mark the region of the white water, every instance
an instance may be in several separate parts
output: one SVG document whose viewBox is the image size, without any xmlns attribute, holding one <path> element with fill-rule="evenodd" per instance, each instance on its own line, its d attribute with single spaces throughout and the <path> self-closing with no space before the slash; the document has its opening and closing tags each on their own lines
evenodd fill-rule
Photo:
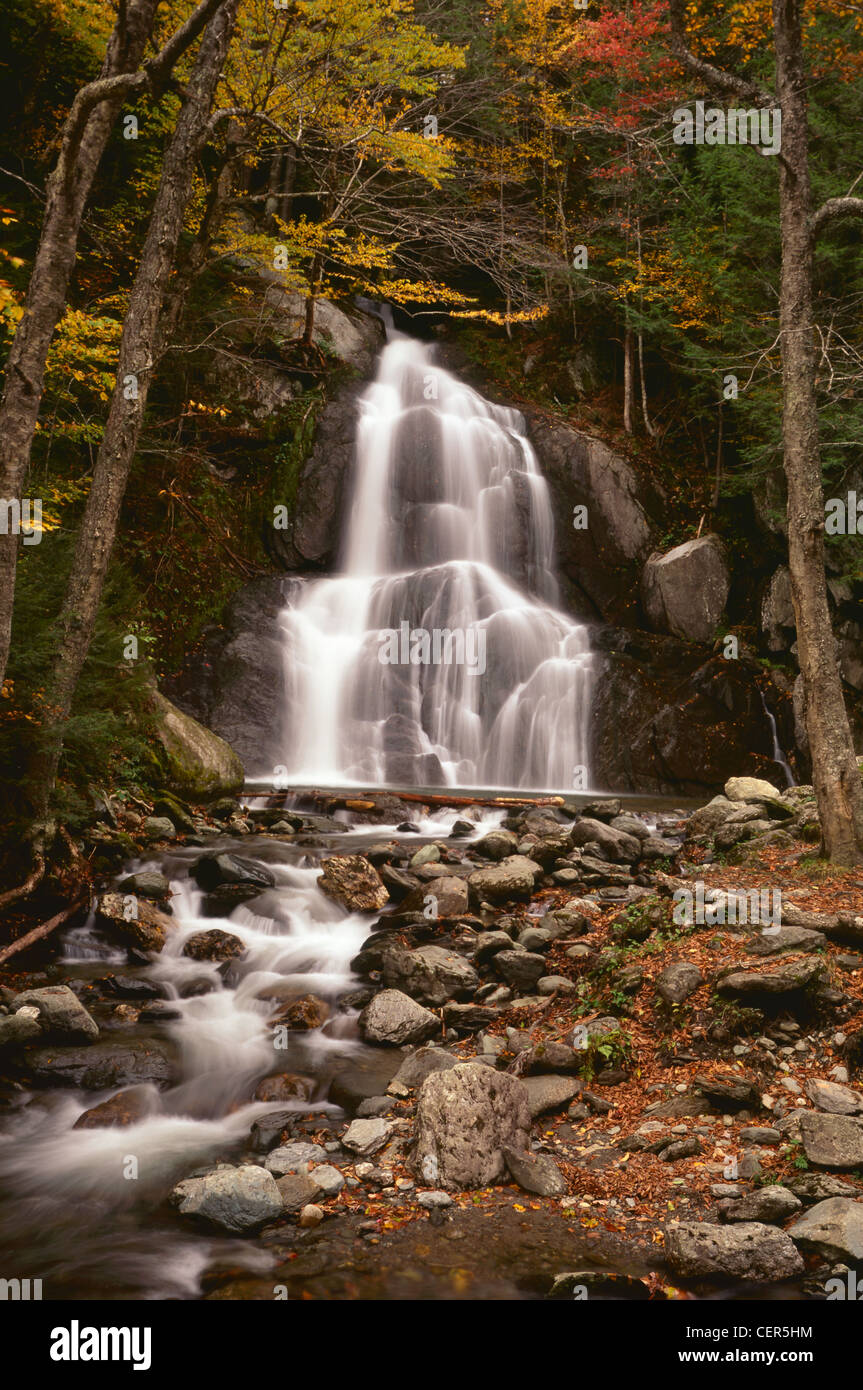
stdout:
<svg viewBox="0 0 863 1390">
<path fill-rule="evenodd" d="M 295 785 L 447 785 L 564 790 L 589 782 L 589 723 L 593 664 L 586 629 L 560 611 L 554 564 L 553 520 L 547 490 L 518 411 L 491 404 L 433 362 L 428 346 L 395 334 L 382 354 L 376 379 L 363 394 L 358 425 L 354 487 L 343 550 L 343 574 L 309 583 L 297 603 L 282 612 L 286 699 L 282 744 L 274 759 Z M 382 632 L 399 631 L 405 622 L 411 631 L 467 633 L 467 661 L 382 663 Z"/>
</svg>

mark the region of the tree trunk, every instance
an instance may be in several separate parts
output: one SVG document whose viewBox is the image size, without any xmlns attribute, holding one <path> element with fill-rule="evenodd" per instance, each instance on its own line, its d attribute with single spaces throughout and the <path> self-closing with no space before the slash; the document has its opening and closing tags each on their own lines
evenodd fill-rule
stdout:
<svg viewBox="0 0 863 1390">
<path fill-rule="evenodd" d="M 117 379 L 83 517 L 61 615 L 59 647 L 45 696 L 54 722 L 46 733 L 34 770 L 32 802 L 36 823 L 45 818 L 63 746 L 63 731 L 80 673 L 89 650 L 129 473 L 140 433 L 154 362 L 162 346 L 165 321 L 164 307 L 191 190 L 196 162 L 208 134 L 210 109 L 234 26 L 239 0 L 221 0 L 205 31 L 186 91 L 187 95 L 164 159 L 162 174 L 124 324 L 119 354 Z"/>
<path fill-rule="evenodd" d="M 623 421 L 624 429 L 627 434 L 633 434 L 633 343 L 631 329 L 627 326 L 624 337 L 624 410 Z"/>
<path fill-rule="evenodd" d="M 198 34 L 217 0 L 205 0 L 143 71 L 137 73 L 160 0 L 138 0 L 122 8 L 112 33 L 99 79 L 79 91 L 65 123 L 58 162 L 49 179 L 41 236 L 31 275 L 24 310 L 8 356 L 4 394 L 0 408 L 0 495 L 4 500 L 21 499 L 44 388 L 44 372 L 51 340 L 64 310 L 69 282 L 75 265 L 81 222 L 90 191 L 116 118 L 132 91 L 158 90 L 168 78 L 177 59 Z M 19 537 L 0 534 L 0 686 L 4 677 L 9 654 Z"/>
<path fill-rule="evenodd" d="M 813 247 L 809 167 L 806 84 L 801 31 L 800 0 L 773 0 L 777 93 L 782 112 L 782 162 L 780 166 L 780 201 L 782 244 L 780 315 L 783 373 L 783 446 L 788 495 L 789 563 L 807 729 L 825 853 L 835 862 L 849 864 L 863 861 L 863 782 L 856 764 L 832 630 L 824 566 L 824 507 L 816 398 L 813 296 Z"/>
</svg>

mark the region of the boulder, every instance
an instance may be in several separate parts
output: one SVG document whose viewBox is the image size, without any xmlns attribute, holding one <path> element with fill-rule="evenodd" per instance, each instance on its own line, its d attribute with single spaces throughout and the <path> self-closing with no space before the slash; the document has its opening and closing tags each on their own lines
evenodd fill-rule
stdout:
<svg viewBox="0 0 863 1390">
<path fill-rule="evenodd" d="M 291 1173 L 276 1179 L 276 1187 L 282 1202 L 284 1211 L 291 1213 L 299 1211 L 322 1194 L 323 1189 L 311 1174 L 301 1173 Z"/>
<path fill-rule="evenodd" d="M 385 1044 L 393 1046 L 424 1041 L 441 1028 L 440 1021 L 437 1016 L 400 991 L 393 989 L 385 989 L 374 998 L 359 1015 L 358 1025 L 361 1036 L 368 1042 Z"/>
<path fill-rule="evenodd" d="M 472 994 L 480 982 L 477 972 L 462 956 L 438 946 L 430 945 L 407 951 L 392 951 L 385 959 L 383 976 L 386 986 L 402 990 L 413 998 L 430 1005 L 441 1006 L 449 1000 Z"/>
<path fill-rule="evenodd" d="M 752 971 L 732 971 L 717 981 L 716 988 L 719 993 L 740 997 L 761 994 L 778 995 L 794 993 L 818 983 L 827 974 L 823 961 L 807 958 L 771 968 Z"/>
<path fill-rule="evenodd" d="M 424 1081 L 418 1097 L 415 1125 L 414 1169 L 423 1183 L 447 1189 L 467 1189 L 486 1186 L 500 1180 L 505 1174 L 504 1146 L 519 1153 L 528 1150 L 530 1117 L 527 1089 L 520 1079 L 484 1066 L 467 1063 L 430 1075 Z"/>
<path fill-rule="evenodd" d="M 239 757 L 223 739 L 175 706 L 154 688 L 151 693 L 151 706 L 155 721 L 155 735 L 162 747 L 171 788 L 195 801 L 236 793 L 244 786 L 245 772 Z"/>
<path fill-rule="evenodd" d="M 211 929 L 191 934 L 183 945 L 182 956 L 198 961 L 224 961 L 234 959 L 240 959 L 245 956 L 247 948 L 242 940 L 232 933 L 217 929 Z"/>
<path fill-rule="evenodd" d="M 486 899 L 493 902 L 514 898 L 529 897 L 537 880 L 542 874 L 542 866 L 524 855 L 510 855 L 494 867 L 477 870 L 470 875 L 468 882 L 471 894 L 477 902 Z"/>
<path fill-rule="evenodd" d="M 359 1157 L 368 1157 L 384 1147 L 393 1132 L 393 1124 L 380 1117 L 359 1118 L 352 1121 L 343 1135 L 341 1140 L 343 1147 L 354 1153 Z"/>
<path fill-rule="evenodd" d="M 575 825 L 572 832 L 572 844 L 577 847 L 591 843 L 597 844 L 612 860 L 620 862 L 636 862 L 641 854 L 641 842 L 638 838 L 589 817 L 583 817 Z"/>
<path fill-rule="evenodd" d="M 815 1248 L 829 1260 L 839 1260 L 856 1268 L 863 1264 L 863 1203 L 842 1197 L 832 1197 L 818 1203 L 803 1214 L 788 1228 L 788 1234 L 796 1243 Z"/>
<path fill-rule="evenodd" d="M 730 801 L 736 803 L 762 803 L 768 805 L 776 801 L 782 808 L 786 805 L 775 786 L 763 779 L 752 777 L 732 777 L 726 781 L 724 789 L 725 797 Z"/>
<path fill-rule="evenodd" d="M 511 986 L 521 989 L 531 989 L 546 972 L 546 962 L 542 955 L 524 950 L 502 950 L 494 955 L 492 963 L 496 972 Z"/>
<path fill-rule="evenodd" d="M 378 872 L 362 855 L 339 855 L 330 857 L 322 861 L 322 873 L 318 880 L 319 889 L 353 912 L 379 911 L 389 900 L 389 893 Z"/>
<path fill-rule="evenodd" d="M 305 1173 L 313 1165 L 326 1161 L 327 1155 L 326 1150 L 320 1145 L 310 1142 L 291 1142 L 269 1152 L 265 1165 L 266 1169 L 278 1177 L 291 1173 Z"/>
<path fill-rule="evenodd" d="M 75 1122 L 73 1129 L 86 1129 L 112 1127 L 126 1127 L 136 1124 L 147 1117 L 153 1111 L 153 1094 L 148 1088 L 141 1086 L 124 1090 L 107 1100 L 83 1112 Z"/>
<path fill-rule="evenodd" d="M 685 542 L 665 554 L 654 553 L 647 561 L 642 578 L 642 599 L 651 627 L 657 631 L 670 633 L 684 640 L 703 643 L 712 642 L 728 598 L 730 580 L 723 546 L 717 537 L 709 535 Z"/>
<path fill-rule="evenodd" d="M 526 1151 L 517 1151 L 504 1144 L 502 1150 L 507 1169 L 515 1182 L 526 1191 L 544 1197 L 552 1197 L 564 1195 L 568 1190 L 566 1180 L 551 1157 Z"/>
<path fill-rule="evenodd" d="M 469 904 L 468 886 L 465 880 L 445 874 L 414 889 L 404 899 L 401 906 L 401 912 L 422 912 L 426 919 L 459 917 L 467 913 Z"/>
<path fill-rule="evenodd" d="M 755 1222 L 744 1222 L 730 1226 L 693 1222 L 675 1222 L 666 1228 L 665 1251 L 670 1268 L 679 1276 L 688 1278 L 729 1279 L 750 1282 L 775 1282 L 803 1275 L 805 1266 L 802 1259 L 788 1235 L 772 1226 Z"/>
<path fill-rule="evenodd" d="M 263 865 L 230 853 L 218 853 L 203 856 L 196 861 L 191 871 L 199 887 L 209 892 L 226 885 L 240 885 L 253 889 L 257 893 L 275 885 L 275 875 Z"/>
<path fill-rule="evenodd" d="M 238 1233 L 254 1230 L 282 1215 L 283 1201 L 272 1173 L 259 1166 L 250 1164 L 238 1168 L 225 1166 L 201 1177 L 189 1178 L 176 1185 L 171 1194 L 171 1201 L 183 1215 L 195 1217 L 221 1229 Z"/>
<path fill-rule="evenodd" d="M 38 1008 L 40 1028 L 46 1034 L 94 1039 L 100 1035 L 98 1025 L 68 986 L 56 985 L 22 992 L 15 996 L 10 1005 L 13 1011 L 26 1006 Z"/>
<path fill-rule="evenodd" d="M 25 1006 L 13 1015 L 0 1015 L 0 1049 L 20 1046 L 36 1037 L 40 1036 L 42 1031 L 39 1020 L 39 1012 L 36 1007 Z"/>
<path fill-rule="evenodd" d="M 95 913 L 98 921 L 110 929 L 111 934 L 140 951 L 156 953 L 163 949 L 169 931 L 175 928 L 173 920 L 148 900 L 132 894 L 104 893 L 96 900 Z"/>
<path fill-rule="evenodd" d="M 671 1005 L 681 1003 L 697 990 L 703 982 L 704 978 L 699 968 L 691 962 L 671 962 L 656 978 L 656 989 L 661 998 Z"/>
<path fill-rule="evenodd" d="M 582 1083 L 580 1079 L 570 1076 L 562 1076 L 553 1074 L 526 1076 L 523 1083 L 526 1088 L 530 1115 L 532 1119 L 546 1112 L 562 1109 L 582 1092 Z"/>
<path fill-rule="evenodd" d="M 458 1058 L 440 1048 L 428 1046 L 418 1050 L 407 1057 L 387 1087 L 388 1094 L 397 1097 L 406 1097 L 410 1091 L 419 1087 L 428 1075 L 438 1071 L 451 1070 L 458 1062 Z"/>
<path fill-rule="evenodd" d="M 793 1192 L 781 1185 L 775 1184 L 748 1194 L 739 1200 L 726 1203 L 722 1209 L 724 1220 L 731 1222 L 759 1222 L 769 1224 L 778 1224 L 802 1209 L 802 1202 Z"/>
<path fill-rule="evenodd" d="M 130 1040 L 125 1042 L 101 1041 L 87 1046 L 42 1047 L 31 1050 L 24 1059 L 28 1074 L 42 1084 L 73 1087 L 96 1091 L 149 1082 L 161 1087 L 170 1085 L 175 1079 L 175 1063 L 166 1045 L 154 1041 Z"/>
<path fill-rule="evenodd" d="M 859 1093 L 844 1085 L 824 1080 L 810 1079 L 804 1083 L 805 1093 L 819 1111 L 832 1114 L 851 1115 L 863 1113 L 863 1098 Z"/>
<path fill-rule="evenodd" d="M 804 1111 L 800 1113 L 799 1122 L 800 1139 L 807 1159 L 816 1166 L 839 1170 L 851 1170 L 863 1166 L 863 1122 L 849 1116 Z"/>
</svg>

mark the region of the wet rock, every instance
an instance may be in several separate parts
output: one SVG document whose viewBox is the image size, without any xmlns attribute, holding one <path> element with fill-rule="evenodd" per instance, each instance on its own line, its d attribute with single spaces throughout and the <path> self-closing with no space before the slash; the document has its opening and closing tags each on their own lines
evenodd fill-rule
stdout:
<svg viewBox="0 0 863 1390">
<path fill-rule="evenodd" d="M 175 840 L 177 834 L 176 829 L 172 821 L 168 817 L 149 816 L 144 819 L 142 826 L 143 833 L 149 840 Z"/>
<path fill-rule="evenodd" d="M 339 902 L 350 911 L 377 911 L 384 907 L 389 900 L 389 893 L 376 869 L 362 855 L 332 856 L 322 862 L 322 873 L 318 879 L 318 887 L 325 893 Z"/>
<path fill-rule="evenodd" d="M 270 1152 L 265 1163 L 267 1171 L 279 1177 L 295 1173 L 305 1173 L 313 1166 L 326 1161 L 327 1157 L 326 1150 L 319 1144 L 308 1142 L 291 1142 Z"/>
<path fill-rule="evenodd" d="M 76 1047 L 60 1046 L 34 1048 L 22 1060 L 29 1075 L 42 1084 L 77 1087 L 88 1090 L 103 1090 L 149 1082 L 161 1087 L 171 1084 L 175 1079 L 175 1063 L 165 1044 L 150 1041 L 131 1040 L 121 1043 L 111 1041 Z"/>
<path fill-rule="evenodd" d="M 500 828 L 493 830 L 475 843 L 474 848 L 480 857 L 500 861 L 515 854 L 518 843 L 518 838 L 514 832 Z"/>
<path fill-rule="evenodd" d="M 311 1173 L 291 1173 L 278 1178 L 276 1184 L 285 1211 L 290 1213 L 299 1211 L 320 1196 L 323 1190 Z"/>
<path fill-rule="evenodd" d="M 323 1194 L 327 1197 L 336 1196 L 345 1187 L 345 1178 L 338 1168 L 331 1164 L 322 1164 L 311 1169 L 309 1176 Z"/>
<path fill-rule="evenodd" d="M 800 1114 L 799 1125 L 800 1137 L 807 1160 L 819 1166 L 832 1169 L 849 1170 L 863 1166 L 863 1123 L 849 1116 L 804 1111 Z"/>
<path fill-rule="evenodd" d="M 467 913 L 469 904 L 468 884 L 464 879 L 447 874 L 439 877 L 416 888 L 402 902 L 402 911 L 422 912 L 427 920 L 456 918 Z"/>
<path fill-rule="evenodd" d="M 246 947 L 243 941 L 232 933 L 214 928 L 192 934 L 185 942 L 182 949 L 182 955 L 193 960 L 204 961 L 223 961 L 243 958 L 246 953 Z"/>
<path fill-rule="evenodd" d="M 598 845 L 609 859 L 619 862 L 634 862 L 639 858 L 641 851 L 641 843 L 639 839 L 620 830 L 616 830 L 600 821 L 585 817 L 578 821 L 572 830 L 572 842 L 574 846 Z"/>
<path fill-rule="evenodd" d="M 73 1129 L 86 1129 L 112 1127 L 126 1127 L 136 1124 L 147 1117 L 153 1111 L 153 1096 L 145 1087 L 137 1087 L 122 1091 L 108 1100 L 83 1112 L 75 1122 Z"/>
<path fill-rule="evenodd" d="M 396 951 L 389 953 L 385 960 L 383 973 L 384 981 L 388 987 L 398 989 L 423 1003 L 440 1006 L 452 999 L 472 994 L 480 982 L 476 971 L 462 956 L 438 946 L 431 945 L 404 952 Z"/>
<path fill-rule="evenodd" d="M 172 1190 L 171 1201 L 183 1215 L 192 1216 L 225 1230 L 239 1233 L 256 1229 L 280 1215 L 283 1209 L 283 1201 L 272 1173 L 256 1165 L 246 1165 L 238 1168 L 222 1167 L 204 1176 L 183 1180 Z"/>
<path fill-rule="evenodd" d="M 470 875 L 468 883 L 471 896 L 477 901 L 487 900 L 491 902 L 530 896 L 537 880 L 542 874 L 542 866 L 523 855 L 510 855 L 492 868 L 478 870 Z"/>
<path fill-rule="evenodd" d="M 679 1276 L 690 1278 L 719 1278 L 755 1282 L 775 1282 L 802 1275 L 804 1271 L 803 1261 L 788 1235 L 767 1224 L 748 1222 L 727 1226 L 690 1222 L 671 1223 L 666 1229 L 665 1250 L 670 1267 Z"/>
<path fill-rule="evenodd" d="M 126 999 L 162 1000 L 163 996 L 163 987 L 141 976 L 123 975 L 107 976 L 104 981 L 99 981 L 104 987 L 106 992 Z"/>
<path fill-rule="evenodd" d="M 657 993 L 669 1004 L 680 1004 L 697 990 L 703 982 L 704 978 L 699 968 L 690 962 L 672 962 L 660 973 L 656 981 Z"/>
<path fill-rule="evenodd" d="M 0 1049 L 17 1047 L 41 1035 L 42 1031 L 39 1020 L 39 1013 L 38 1009 L 25 1006 L 16 1013 L 11 1015 L 0 1015 Z"/>
<path fill-rule="evenodd" d="M 315 1081 L 311 1078 L 296 1074 L 282 1073 L 266 1077 L 258 1083 L 254 1093 L 254 1100 L 271 1103 L 295 1099 L 310 1100 L 315 1090 Z"/>
<path fill-rule="evenodd" d="M 317 1226 L 324 1220 L 325 1214 L 322 1208 L 315 1204 L 308 1204 L 301 1209 L 299 1220 L 299 1226 L 303 1229 L 311 1229 Z"/>
<path fill-rule="evenodd" d="M 367 1119 L 354 1119 L 341 1139 L 342 1146 L 361 1157 L 367 1157 L 384 1147 L 393 1131 L 392 1123 L 379 1117 Z"/>
<path fill-rule="evenodd" d="M 721 1208 L 723 1219 L 729 1222 L 758 1222 L 777 1225 L 801 1209 L 802 1204 L 799 1198 L 786 1187 L 776 1184 L 751 1193 L 737 1201 L 727 1203 Z"/>
<path fill-rule="evenodd" d="M 135 894 L 105 893 L 97 899 L 95 911 L 99 923 L 110 929 L 111 934 L 121 939 L 124 943 L 144 952 L 161 952 L 169 931 L 176 927 L 172 919 L 145 898 L 138 898 Z"/>
<path fill-rule="evenodd" d="M 465 1189 L 486 1186 L 501 1179 L 506 1171 L 503 1146 L 520 1153 L 528 1148 L 530 1113 L 526 1086 L 518 1078 L 476 1065 L 461 1064 L 451 1070 L 438 1072 L 426 1078 L 419 1093 L 416 1114 L 414 1168 L 421 1181 L 448 1189 Z"/>
<path fill-rule="evenodd" d="M 526 1191 L 542 1197 L 551 1197 L 564 1195 L 568 1190 L 566 1181 L 556 1164 L 550 1157 L 526 1151 L 517 1151 L 503 1144 L 502 1152 L 508 1170 L 513 1180 Z"/>
<path fill-rule="evenodd" d="M 401 991 L 386 988 L 372 1000 L 359 1016 L 358 1025 L 361 1036 L 368 1042 L 395 1046 L 424 1041 L 440 1028 L 440 1019 Z"/>
<path fill-rule="evenodd" d="M 219 853 L 201 857 L 193 866 L 191 872 L 199 886 L 206 891 L 210 892 L 224 885 L 244 885 L 261 891 L 275 885 L 275 875 L 263 865 L 229 853 Z"/>
<path fill-rule="evenodd" d="M 322 1027 L 329 1017 L 330 1009 L 326 1002 L 311 994 L 306 994 L 294 1000 L 277 1013 L 274 1021 L 293 1030 L 306 1031 Z"/>
<path fill-rule="evenodd" d="M 13 1011 L 26 1006 L 38 1008 L 40 1028 L 45 1034 L 96 1039 L 99 1035 L 99 1028 L 95 1021 L 68 986 L 58 985 L 23 991 L 13 998 L 11 1005 Z"/>
<path fill-rule="evenodd" d="M 858 1093 L 847 1086 L 824 1080 L 810 1079 L 805 1082 L 804 1087 L 807 1096 L 820 1111 L 832 1114 L 845 1115 L 860 1114 L 863 1110 L 863 1097 Z"/>
<path fill-rule="evenodd" d="M 153 870 L 143 870 L 131 874 L 124 878 L 118 885 L 118 892 L 134 894 L 142 897 L 154 899 L 166 899 L 170 894 L 170 884 L 168 879 L 160 872 Z"/>
<path fill-rule="evenodd" d="M 252 1149 L 257 1153 L 266 1153 L 278 1144 L 285 1129 L 296 1120 L 296 1111 L 289 1110 L 268 1113 L 253 1123 L 250 1133 L 250 1141 Z"/>
<path fill-rule="evenodd" d="M 563 1108 L 583 1091 L 580 1079 L 567 1076 L 549 1075 L 536 1075 L 524 1078 L 523 1084 L 526 1088 L 530 1117 L 535 1118 L 541 1114 Z"/>
<path fill-rule="evenodd" d="M 403 1049 L 369 1050 L 366 1055 L 340 1059 L 339 1069 L 330 1082 L 328 1100 L 344 1109 L 349 1114 L 355 1113 L 360 1103 L 368 1097 L 379 1096 L 386 1090 L 389 1083 L 399 1070 L 404 1057 Z"/>
</svg>

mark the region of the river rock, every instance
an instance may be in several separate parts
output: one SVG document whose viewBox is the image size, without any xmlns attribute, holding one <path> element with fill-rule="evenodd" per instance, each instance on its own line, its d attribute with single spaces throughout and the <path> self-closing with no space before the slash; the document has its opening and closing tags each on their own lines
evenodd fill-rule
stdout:
<svg viewBox="0 0 863 1390">
<path fill-rule="evenodd" d="M 526 1076 L 523 1083 L 526 1088 L 531 1119 L 549 1111 L 561 1109 L 582 1091 L 582 1083 L 580 1079 L 569 1076 L 547 1075 Z"/>
<path fill-rule="evenodd" d="M 275 875 L 266 867 L 253 861 L 228 853 L 219 853 L 203 856 L 194 863 L 191 872 L 198 886 L 210 893 L 224 885 L 241 885 L 260 890 L 275 886 Z"/>
<path fill-rule="evenodd" d="M 542 955 L 522 950 L 505 950 L 497 953 L 493 958 L 494 969 L 508 984 L 520 989 L 531 989 L 546 972 L 546 962 Z"/>
<path fill-rule="evenodd" d="M 95 1039 L 100 1035 L 98 1025 L 68 986 L 57 985 L 25 991 L 15 996 L 11 1004 L 13 1011 L 25 1006 L 38 1008 L 40 1025 L 43 1033 Z"/>
<path fill-rule="evenodd" d="M 352 912 L 378 911 L 389 901 L 389 893 L 378 872 L 368 860 L 359 855 L 339 855 L 330 857 L 322 861 L 322 873 L 317 881 L 320 889 Z"/>
<path fill-rule="evenodd" d="M 526 1151 L 517 1151 L 503 1144 L 502 1151 L 508 1171 L 515 1182 L 526 1191 L 542 1197 L 551 1197 L 563 1195 L 568 1191 L 566 1181 L 556 1164 L 550 1157 Z"/>
<path fill-rule="evenodd" d="M 480 980 L 475 970 L 462 956 L 438 946 L 428 945 L 409 951 L 391 951 L 384 961 L 383 979 L 387 986 L 401 990 L 423 1003 L 440 1006 L 449 1000 L 471 994 L 479 986 Z"/>
<path fill-rule="evenodd" d="M 699 968 L 691 962 L 672 962 L 656 978 L 656 989 L 661 998 L 670 1004 L 680 1004 L 697 990 L 703 982 L 704 978 Z"/>
<path fill-rule="evenodd" d="M 328 1090 L 328 1101 L 339 1106 L 349 1114 L 354 1114 L 362 1101 L 370 1097 L 381 1096 L 386 1090 L 389 1083 L 399 1070 L 404 1056 L 403 1049 L 388 1048 L 384 1049 L 364 1049 L 363 1053 L 339 1059 L 339 1068 L 333 1077 Z"/>
<path fill-rule="evenodd" d="M 775 1184 L 750 1193 L 739 1200 L 725 1203 L 721 1209 L 724 1220 L 731 1222 L 759 1222 L 769 1224 L 777 1224 L 801 1210 L 802 1204 L 799 1198 L 783 1185 Z"/>
<path fill-rule="evenodd" d="M 788 1227 L 788 1234 L 795 1242 L 815 1248 L 829 1260 L 840 1260 L 854 1267 L 863 1263 L 863 1203 L 840 1197 L 832 1197 L 813 1206 Z"/>
<path fill-rule="evenodd" d="M 42 1034 L 42 1029 L 39 1020 L 39 1011 L 36 1007 L 24 1006 L 17 1013 L 10 1015 L 0 1015 L 0 1048 L 13 1047 L 21 1045 Z"/>
<path fill-rule="evenodd" d="M 841 1197 L 853 1200 L 863 1195 L 863 1191 L 849 1183 L 825 1173 L 809 1173 L 798 1177 L 787 1179 L 785 1184 L 805 1205 L 825 1200 L 831 1197 Z"/>
<path fill-rule="evenodd" d="M 148 1088 L 142 1086 L 127 1089 L 107 1100 L 83 1112 L 75 1122 L 73 1129 L 87 1129 L 111 1127 L 126 1127 L 136 1124 L 152 1113 L 154 1097 Z"/>
<path fill-rule="evenodd" d="M 598 845 L 610 859 L 620 862 L 635 862 L 641 855 L 641 841 L 637 838 L 597 820 L 584 816 L 575 825 L 572 832 L 572 845 L 583 846 L 592 843 Z"/>
<path fill-rule="evenodd" d="M 429 1046 L 421 1048 L 407 1057 L 387 1087 L 388 1095 L 395 1097 L 406 1097 L 411 1090 L 421 1086 L 426 1077 L 437 1071 L 450 1070 L 458 1064 L 459 1059 L 443 1049 Z"/>
<path fill-rule="evenodd" d="M 437 1072 L 427 1077 L 419 1093 L 416 1112 L 413 1165 L 422 1183 L 448 1189 L 467 1189 L 486 1186 L 499 1180 L 506 1173 L 503 1146 L 522 1153 L 528 1149 L 530 1117 L 527 1091 L 522 1080 L 487 1067 L 461 1063 L 451 1070 Z"/>
<path fill-rule="evenodd" d="M 275 1015 L 275 1021 L 293 1030 L 306 1031 L 321 1028 L 330 1016 L 330 1008 L 328 1004 L 313 994 L 307 994 L 290 1002 Z"/>
<path fill-rule="evenodd" d="M 182 955 L 196 961 L 223 961 L 233 959 L 241 959 L 246 953 L 246 947 L 243 941 L 232 933 L 214 928 L 192 934 L 183 944 Z"/>
<path fill-rule="evenodd" d="M 863 1122 L 849 1116 L 805 1111 L 800 1113 L 799 1126 L 800 1139 L 807 1159 L 818 1166 L 838 1170 L 850 1170 L 863 1166 Z"/>
<path fill-rule="evenodd" d="M 497 827 L 475 843 L 474 848 L 479 856 L 488 859 L 499 861 L 513 855 L 517 848 L 518 840 L 514 832 Z"/>
<path fill-rule="evenodd" d="M 283 1201 L 273 1174 L 260 1166 L 250 1164 L 239 1167 L 221 1167 L 204 1176 L 186 1179 L 178 1184 L 171 1193 L 171 1200 L 183 1215 L 196 1217 L 225 1230 L 239 1233 L 256 1229 L 279 1216 L 283 1210 Z"/>
<path fill-rule="evenodd" d="M 485 899 L 494 902 L 511 898 L 528 897 L 532 892 L 536 881 L 542 874 L 542 866 L 524 855 L 510 855 L 494 867 L 477 870 L 469 876 L 468 883 L 471 894 L 477 902 Z"/>
<path fill-rule="evenodd" d="M 282 1073 L 263 1078 L 258 1084 L 254 1093 L 254 1100 L 270 1103 L 281 1102 L 296 1099 L 309 1101 L 314 1093 L 316 1082 L 311 1078 L 291 1073 Z"/>
<path fill-rule="evenodd" d="M 133 873 L 124 878 L 118 885 L 118 892 L 138 895 L 142 897 L 156 899 L 166 899 L 170 894 L 170 882 L 161 872 L 153 870 L 141 870 Z"/>
<path fill-rule="evenodd" d="M 393 1131 L 393 1125 L 382 1118 L 354 1119 L 340 1140 L 343 1146 L 360 1157 L 368 1157 L 384 1147 Z"/>
<path fill-rule="evenodd" d="M 754 1282 L 772 1282 L 800 1276 L 804 1271 L 803 1260 L 788 1235 L 772 1226 L 754 1222 L 745 1222 L 731 1226 L 723 1226 L 694 1222 L 675 1222 L 666 1227 L 665 1252 L 670 1268 L 679 1276 L 690 1278 L 720 1278 Z"/>
<path fill-rule="evenodd" d="M 23 1060 L 29 1074 L 42 1084 L 74 1087 L 96 1091 L 150 1082 L 162 1088 L 175 1081 L 175 1063 L 166 1045 L 156 1041 L 130 1040 L 121 1043 L 114 1041 L 100 1041 L 88 1046 L 39 1047 L 31 1050 Z"/>
<path fill-rule="evenodd" d="M 397 1046 L 408 1043 L 423 1042 L 441 1027 L 440 1021 L 436 1016 L 399 990 L 385 989 L 373 999 L 359 1015 L 358 1025 L 361 1036 L 368 1042 Z"/>
<path fill-rule="evenodd" d="M 651 627 L 658 632 L 667 632 L 685 640 L 704 643 L 712 640 L 727 601 L 730 583 L 724 548 L 716 535 L 708 535 L 687 541 L 664 554 L 653 553 L 646 563 L 642 578 L 642 599 Z"/>
<path fill-rule="evenodd" d="M 145 952 L 157 953 L 163 949 L 168 932 L 176 927 L 171 918 L 146 899 L 133 894 L 105 893 L 97 899 L 95 909 L 97 920 L 110 929 L 112 934 L 120 937 L 123 942 Z"/>
<path fill-rule="evenodd" d="M 345 1187 L 345 1178 L 338 1168 L 331 1164 L 321 1164 L 311 1169 L 309 1176 L 323 1194 L 328 1197 L 335 1196 Z"/>
<path fill-rule="evenodd" d="M 293 1142 L 282 1146 L 272 1151 L 268 1156 L 265 1163 L 266 1170 L 280 1177 L 290 1173 L 306 1173 L 312 1166 L 327 1161 L 327 1151 L 320 1145 L 310 1142 Z"/>
<path fill-rule="evenodd" d="M 427 920 L 455 918 L 467 914 L 469 903 L 468 886 L 466 880 L 447 874 L 412 890 L 404 900 L 400 910 L 407 912 L 422 912 Z"/>
<path fill-rule="evenodd" d="M 323 1190 L 311 1173 L 304 1172 L 287 1174 L 276 1179 L 276 1186 L 282 1201 L 284 1210 L 288 1212 L 297 1212 L 321 1195 Z"/>
<path fill-rule="evenodd" d="M 784 802 L 775 786 L 763 779 L 752 777 L 732 777 L 726 781 L 724 789 L 725 797 L 732 802 L 762 803 L 768 805 L 775 803 L 793 813 L 793 808 Z"/>
<path fill-rule="evenodd" d="M 853 1115 L 863 1113 L 863 1098 L 860 1094 L 848 1087 L 841 1084 L 824 1080 L 808 1079 L 804 1085 L 806 1095 L 820 1111 L 832 1114 L 845 1115 Z"/>
</svg>

